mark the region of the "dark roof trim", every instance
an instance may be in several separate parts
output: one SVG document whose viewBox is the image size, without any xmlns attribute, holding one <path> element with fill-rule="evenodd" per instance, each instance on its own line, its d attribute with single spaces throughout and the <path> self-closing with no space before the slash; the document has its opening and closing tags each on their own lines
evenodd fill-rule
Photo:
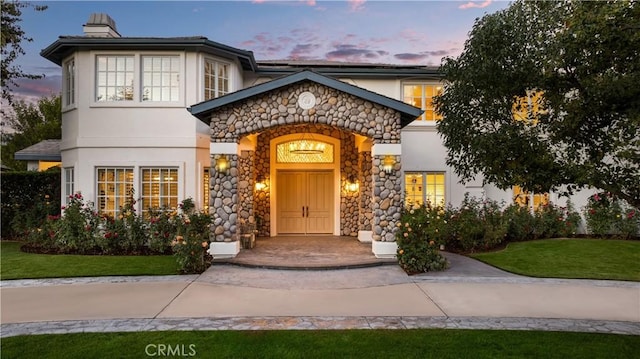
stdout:
<svg viewBox="0 0 640 359">
<path fill-rule="evenodd" d="M 196 104 L 188 108 L 192 115 L 204 122 L 209 124 L 211 114 L 220 107 L 287 86 L 304 81 L 311 81 L 380 105 L 389 108 L 393 109 L 401 113 L 401 126 L 404 127 L 413 121 L 424 112 L 422 110 L 395 99 L 378 94 L 323 75 L 310 70 L 304 70 L 293 74 L 275 79 L 271 81 L 231 93 L 221 97 Z"/>
<path fill-rule="evenodd" d="M 377 78 L 386 77 L 400 77 L 405 78 L 409 77 L 430 78 L 439 80 L 443 79 L 443 75 L 438 69 L 430 68 L 419 68 L 385 67 L 381 68 L 377 67 L 368 67 L 368 68 L 357 66 L 352 67 L 314 67 L 312 71 L 328 76 L 363 77 L 373 77 Z M 300 68 L 293 67 L 289 68 L 285 67 L 264 67 L 259 64 L 255 74 L 269 76 L 277 76 L 288 75 L 300 71 Z"/>
<path fill-rule="evenodd" d="M 137 38 L 133 37 L 113 38 L 91 37 L 79 36 L 75 37 L 69 36 L 61 36 L 59 39 L 41 51 L 40 55 L 45 58 L 58 65 L 61 65 L 64 58 L 73 52 L 80 49 L 93 50 L 172 50 L 199 51 L 225 57 L 237 57 L 241 64 L 243 69 L 247 71 L 255 71 L 257 68 L 256 62 L 252 52 L 231 47 L 226 45 L 211 41 L 204 37 L 162 38 Z"/>
<path fill-rule="evenodd" d="M 44 140 L 14 153 L 14 160 L 37 161 L 41 160 L 46 161 L 54 161 L 61 162 L 60 144 L 61 140 Z"/>
<path fill-rule="evenodd" d="M 61 154 L 56 155 L 50 154 L 27 153 L 20 153 L 16 152 L 14 155 L 14 160 L 35 161 L 46 161 L 61 162 Z"/>
</svg>

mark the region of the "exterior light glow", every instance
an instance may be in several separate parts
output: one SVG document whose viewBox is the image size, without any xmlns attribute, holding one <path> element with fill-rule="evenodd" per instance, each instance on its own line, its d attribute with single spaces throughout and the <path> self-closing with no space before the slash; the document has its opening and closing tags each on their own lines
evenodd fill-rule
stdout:
<svg viewBox="0 0 640 359">
<path fill-rule="evenodd" d="M 227 157 L 224 155 L 221 156 L 221 157 L 217 159 L 216 164 L 216 170 L 221 173 L 226 173 L 229 167 L 229 163 Z"/>
<path fill-rule="evenodd" d="M 395 163 L 396 165 L 395 157 L 391 155 L 386 155 L 383 160 L 383 170 L 388 174 L 389 174 L 393 171 L 394 167 Z"/>
</svg>

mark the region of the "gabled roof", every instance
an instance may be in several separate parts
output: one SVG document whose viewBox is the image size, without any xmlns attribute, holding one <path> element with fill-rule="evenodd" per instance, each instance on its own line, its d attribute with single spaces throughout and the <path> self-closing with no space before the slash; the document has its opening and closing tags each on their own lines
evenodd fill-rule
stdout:
<svg viewBox="0 0 640 359">
<path fill-rule="evenodd" d="M 57 139 L 51 140 L 45 140 L 33 145 L 19 151 L 15 152 L 14 157 L 15 160 L 27 160 L 36 161 L 40 160 L 47 161 L 61 161 L 60 144 L 61 140 Z"/>
<path fill-rule="evenodd" d="M 60 36 L 56 41 L 40 52 L 40 55 L 58 65 L 62 64 L 63 59 L 72 53 L 79 50 L 165 50 L 198 51 L 228 58 L 237 58 L 241 64 L 243 69 L 249 71 L 255 71 L 257 67 L 253 53 L 249 51 L 239 49 L 215 42 L 201 36 L 189 37 L 175 37 L 165 38 L 143 37 L 121 37 L 117 38 L 107 37 L 72 36 Z"/>
<path fill-rule="evenodd" d="M 320 74 L 310 70 L 304 70 L 293 74 L 282 77 L 213 99 L 193 105 L 188 110 L 196 117 L 205 123 L 209 123 L 211 114 L 218 108 L 294 84 L 305 81 L 309 81 L 317 83 L 371 102 L 397 111 L 401 113 L 401 126 L 404 127 L 413 121 L 424 112 L 422 110 L 395 99 L 378 94 Z"/>
</svg>

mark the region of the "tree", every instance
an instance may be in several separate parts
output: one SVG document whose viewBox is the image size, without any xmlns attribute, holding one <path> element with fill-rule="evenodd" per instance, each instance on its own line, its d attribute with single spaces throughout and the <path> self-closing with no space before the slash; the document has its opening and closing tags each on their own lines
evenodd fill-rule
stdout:
<svg viewBox="0 0 640 359">
<path fill-rule="evenodd" d="M 13 115 L 8 115 L 8 124 L 17 132 L 7 135 L 6 144 L 2 146 L 2 152 L 1 154 L 2 164 L 15 169 L 22 170 L 26 170 L 26 162 L 13 160 L 15 152 L 47 139 L 61 139 L 61 95 L 39 98 L 37 105 L 20 101 L 15 102 L 13 107 L 14 111 Z"/>
<path fill-rule="evenodd" d="M 435 99 L 436 109 L 445 117 L 437 125 L 448 151 L 447 162 L 465 182 L 481 174 L 486 182 L 503 189 L 518 185 L 529 191 L 542 192 L 557 190 L 569 193 L 579 188 L 594 187 L 612 193 L 640 209 L 640 66 L 640 5 L 635 1 L 592 2 L 586 1 L 544 2 L 519 0 L 513 3 L 509 8 L 476 20 L 462 54 L 457 58 L 446 58 L 441 67 L 447 82 L 446 91 Z"/>
<path fill-rule="evenodd" d="M 30 42 L 34 40 L 27 36 L 20 26 L 22 9 L 31 7 L 36 11 L 44 11 L 48 6 L 39 5 L 35 5 L 25 2 L 21 2 L 9 0 L 1 0 L 1 38 L 0 42 L 1 46 L 1 50 L 0 75 L 2 90 L 1 96 L 8 101 L 9 105 L 13 103 L 13 97 L 10 88 L 12 86 L 18 86 L 15 80 L 19 78 L 38 79 L 44 76 L 24 73 L 20 66 L 13 63 L 19 56 L 25 54 L 21 46 L 22 41 Z"/>
</svg>

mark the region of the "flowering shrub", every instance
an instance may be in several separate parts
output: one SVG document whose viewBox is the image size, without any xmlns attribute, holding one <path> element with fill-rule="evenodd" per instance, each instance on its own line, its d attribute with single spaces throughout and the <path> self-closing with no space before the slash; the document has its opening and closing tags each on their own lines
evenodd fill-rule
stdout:
<svg viewBox="0 0 640 359">
<path fill-rule="evenodd" d="M 491 249 L 503 242 L 506 237 L 508 226 L 504 219 L 498 203 L 494 201 L 487 200 L 482 202 L 475 198 L 471 197 L 466 194 L 460 209 L 450 209 L 451 214 L 449 223 L 451 227 L 450 234 L 446 239 L 446 247 L 465 252 L 471 252 L 483 249 Z"/>
<path fill-rule="evenodd" d="M 521 241 L 536 239 L 536 224 L 535 217 L 531 215 L 528 208 L 515 203 L 514 203 L 504 209 L 503 214 L 507 227 L 507 234 L 506 239 L 509 241 Z"/>
<path fill-rule="evenodd" d="M 584 212 L 588 232 L 593 235 L 600 236 L 610 235 L 627 239 L 638 235 L 640 226 L 640 217 L 637 210 L 629 207 L 621 200 L 609 193 L 596 193 L 588 199 Z"/>
<path fill-rule="evenodd" d="M 176 232 L 176 224 L 174 219 L 178 212 L 166 208 L 164 209 L 149 209 L 148 213 L 149 215 L 148 229 L 149 233 L 149 247 L 153 252 L 164 253 L 171 250 L 171 244 Z"/>
<path fill-rule="evenodd" d="M 148 236 L 145 222 L 142 216 L 137 215 L 135 207 L 136 201 L 134 198 L 134 191 L 132 188 L 128 193 L 127 199 L 124 206 L 120 209 L 120 213 L 118 219 L 124 222 L 124 229 L 126 234 L 122 239 L 121 246 L 124 251 L 129 252 L 134 252 L 142 250 L 146 245 L 148 241 Z"/>
<path fill-rule="evenodd" d="M 186 274 L 189 273 L 202 273 L 209 265 L 211 259 L 207 252 L 209 244 L 209 226 L 211 222 L 211 218 L 208 214 L 195 212 L 195 205 L 191 199 L 186 199 L 180 206 L 182 213 L 177 217 L 176 226 L 176 235 L 174 241 L 172 241 L 173 251 L 181 272 Z"/>
<path fill-rule="evenodd" d="M 55 246 L 62 252 L 77 252 L 84 253 L 94 249 L 97 245 L 97 241 L 99 228 L 99 217 L 93 208 L 91 203 L 85 203 L 81 194 L 77 193 L 69 197 L 69 202 L 65 209 L 63 206 L 64 214 L 57 222 L 55 234 Z"/>
<path fill-rule="evenodd" d="M 438 222 L 445 224 L 444 219 L 439 218 L 438 209 L 423 205 L 404 210 L 398 223 L 398 228 L 396 232 L 396 241 L 398 246 L 397 257 L 400 265 L 408 274 L 443 270 L 448 267 L 448 262 L 439 252 L 440 239 L 436 233 L 439 233 Z M 432 227 L 432 220 L 436 225 Z"/>
<path fill-rule="evenodd" d="M 130 192 L 127 200 L 116 218 L 106 215 L 99 215 L 93 208 L 92 203 L 85 203 L 81 193 L 70 196 L 68 205 L 62 208 L 65 214 L 54 216 L 50 215 L 34 230 L 27 233 L 28 246 L 24 250 L 33 251 L 63 253 L 98 254 L 145 254 L 174 252 L 181 273 L 201 273 L 210 263 L 206 250 L 208 246 L 210 217 L 208 214 L 195 212 L 195 206 L 192 199 L 185 199 L 180 205 L 181 213 L 170 209 L 150 209 L 148 218 L 136 214 L 133 192 Z"/>
<path fill-rule="evenodd" d="M 489 200 L 481 201 L 467 194 L 459 208 L 448 207 L 444 208 L 432 207 L 428 204 L 424 206 L 408 208 L 403 212 L 402 222 L 396 235 L 399 248 L 404 252 L 399 254 L 398 259 L 402 255 L 409 256 L 406 261 L 414 257 L 414 252 L 423 253 L 426 247 L 424 243 L 414 240 L 415 230 L 419 231 L 418 238 L 428 238 L 427 244 L 432 240 L 435 245 L 445 244 L 446 249 L 461 252 L 470 252 L 493 249 L 506 241 L 520 241 L 541 238 L 550 238 L 575 234 L 580 218 L 579 214 L 574 211 L 570 203 L 566 208 L 550 204 L 541 208 L 534 214 L 529 213 L 528 209 L 515 204 L 509 206 L 503 210 L 500 203 Z M 400 248 L 402 241 L 409 250 Z M 634 211 L 633 218 L 638 218 Z"/>
</svg>

